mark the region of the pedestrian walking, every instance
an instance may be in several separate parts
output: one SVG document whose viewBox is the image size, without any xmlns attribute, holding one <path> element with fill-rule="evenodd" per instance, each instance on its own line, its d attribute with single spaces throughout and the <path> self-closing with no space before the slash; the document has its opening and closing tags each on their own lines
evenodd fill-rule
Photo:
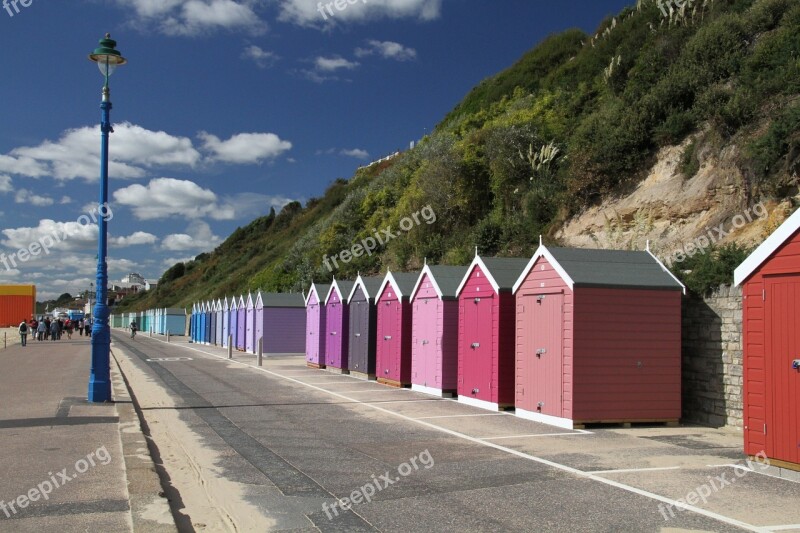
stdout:
<svg viewBox="0 0 800 533">
<path fill-rule="evenodd" d="M 80 319 L 78 322 L 78 324 L 77 328 L 80 335 L 81 336 L 85 335 L 84 334 L 84 331 L 85 323 L 84 319 Z"/>
<path fill-rule="evenodd" d="M 36 334 L 37 332 L 37 340 L 40 341 L 46 340 L 45 334 L 47 329 L 47 325 L 45 321 L 41 320 L 38 324 Z"/>
<path fill-rule="evenodd" d="M 37 333 L 38 326 L 38 322 L 35 318 L 35 317 L 31 319 L 29 326 L 29 331 L 31 335 L 34 340 L 37 340 L 36 331 Z"/>
<path fill-rule="evenodd" d="M 67 319 L 64 326 L 67 336 L 68 339 L 71 340 L 74 327 L 74 321 Z"/>
<path fill-rule="evenodd" d="M 20 324 L 18 329 L 21 339 L 21 344 L 24 348 L 27 344 L 27 337 L 29 329 L 27 322 L 23 320 Z"/>
<path fill-rule="evenodd" d="M 51 328 L 51 321 L 49 317 L 45 317 L 44 324 L 45 322 L 45 332 L 44 339 L 47 340 L 50 338 Z"/>
<path fill-rule="evenodd" d="M 59 327 L 59 323 L 56 319 L 51 322 L 50 333 L 50 339 L 51 341 L 55 341 L 59 339 L 60 332 Z"/>
</svg>

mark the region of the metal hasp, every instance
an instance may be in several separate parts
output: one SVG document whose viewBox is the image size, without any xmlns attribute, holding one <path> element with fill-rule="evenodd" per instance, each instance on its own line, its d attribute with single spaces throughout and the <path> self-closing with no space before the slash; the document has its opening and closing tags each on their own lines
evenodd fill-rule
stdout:
<svg viewBox="0 0 800 533">
<path fill-rule="evenodd" d="M 100 216 L 98 222 L 99 229 L 96 283 L 97 290 L 93 312 L 92 339 L 92 353 L 90 375 L 88 387 L 88 401 L 97 403 L 111 401 L 110 360 L 110 329 L 108 321 L 110 313 L 107 304 L 108 271 L 107 266 L 107 216 Z M 116 48 L 116 41 L 112 40 L 110 34 L 106 34 L 104 39 L 100 40 L 99 45 L 88 58 L 97 64 L 105 81 L 102 92 L 101 113 L 101 153 L 100 192 L 98 209 L 99 213 L 107 213 L 108 200 L 109 135 L 113 130 L 110 119 L 110 113 L 112 106 L 110 99 L 109 78 L 118 66 L 124 65 L 127 61 Z"/>
</svg>

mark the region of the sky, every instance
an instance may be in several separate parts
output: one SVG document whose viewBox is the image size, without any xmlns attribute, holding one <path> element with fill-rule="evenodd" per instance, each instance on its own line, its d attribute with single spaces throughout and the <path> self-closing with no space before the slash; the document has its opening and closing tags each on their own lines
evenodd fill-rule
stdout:
<svg viewBox="0 0 800 533">
<path fill-rule="evenodd" d="M 508 67 L 547 36 L 574 27 L 593 33 L 605 16 L 616 14 L 633 0 L 338 0 L 68 0 L 0 0 L 0 283 L 36 283 L 39 301 L 84 292 L 95 279 L 99 218 L 109 221 L 109 279 L 118 280 L 131 271 L 156 281 L 169 266 L 212 250 L 237 228 L 290 202 L 319 197 L 336 178 L 350 178 L 357 168 L 420 140 L 480 81 Z M 103 77 L 87 57 L 107 31 L 128 61 L 110 79 L 113 131 L 110 141 L 109 206 L 98 210 L 100 153 L 100 101 Z"/>
</svg>

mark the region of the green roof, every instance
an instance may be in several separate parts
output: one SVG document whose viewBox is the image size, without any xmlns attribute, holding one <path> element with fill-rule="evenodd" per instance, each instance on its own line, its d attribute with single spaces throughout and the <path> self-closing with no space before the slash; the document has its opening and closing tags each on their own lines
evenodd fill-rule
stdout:
<svg viewBox="0 0 800 533">
<path fill-rule="evenodd" d="M 480 258 L 497 284 L 500 290 L 511 290 L 528 264 L 530 259 L 510 258 L 503 258 L 492 257 L 488 258 Z"/>
<path fill-rule="evenodd" d="M 459 286 L 466 274 L 468 267 L 464 266 L 427 265 L 430 271 L 432 276 L 440 290 L 444 298 L 455 298 Z"/>
<path fill-rule="evenodd" d="M 576 286 L 619 287 L 666 289 L 681 290 L 682 286 L 648 251 L 598 250 L 590 249 L 546 248 L 571 279 Z"/>
<path fill-rule="evenodd" d="M 305 307 L 305 302 L 302 294 L 296 293 L 261 293 L 263 308 L 278 307 L 294 307 L 301 308 Z"/>
</svg>

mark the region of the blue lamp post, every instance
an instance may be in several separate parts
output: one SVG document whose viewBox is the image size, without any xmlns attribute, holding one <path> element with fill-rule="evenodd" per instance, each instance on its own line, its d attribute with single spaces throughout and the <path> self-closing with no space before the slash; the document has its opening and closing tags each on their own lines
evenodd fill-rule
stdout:
<svg viewBox="0 0 800 533">
<path fill-rule="evenodd" d="M 110 362 L 110 343 L 109 310 L 107 304 L 108 273 L 107 266 L 107 218 L 101 215 L 98 222 L 99 231 L 97 265 L 95 305 L 93 311 L 92 338 L 92 355 L 90 377 L 88 387 L 88 401 L 93 402 L 105 402 L 111 400 Z M 109 135 L 113 130 L 110 120 L 110 113 L 112 106 L 110 99 L 109 78 L 118 66 L 124 65 L 127 61 L 115 47 L 117 43 L 111 39 L 110 34 L 106 34 L 92 54 L 87 57 L 97 64 L 105 80 L 102 92 L 101 115 L 101 162 L 99 212 L 106 213 L 108 198 L 108 173 Z"/>
</svg>

